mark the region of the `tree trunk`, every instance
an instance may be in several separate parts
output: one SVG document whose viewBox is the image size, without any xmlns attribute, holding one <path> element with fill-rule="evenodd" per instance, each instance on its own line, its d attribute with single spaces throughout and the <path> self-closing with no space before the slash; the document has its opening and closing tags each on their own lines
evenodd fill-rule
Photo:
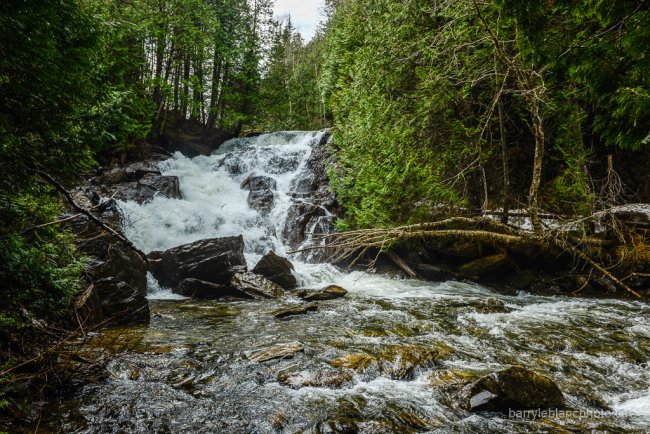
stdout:
<svg viewBox="0 0 650 434">
<path fill-rule="evenodd" d="M 509 172 L 509 156 L 505 125 L 504 112 L 503 104 L 501 98 L 499 98 L 498 105 L 499 126 L 502 157 L 503 171 L 502 202 L 502 208 L 501 223 L 508 224 L 508 217 L 510 209 L 509 190 L 510 185 Z"/>
<path fill-rule="evenodd" d="M 529 194 L 529 203 L 531 222 L 535 232 L 541 232 L 541 223 L 539 215 L 539 198 L 538 196 L 543 166 L 543 159 L 545 147 L 545 139 L 543 121 L 542 117 L 540 113 L 539 100 L 535 95 L 529 98 L 529 108 L 532 118 L 532 126 L 535 142 L 535 147 L 533 169 Z"/>
</svg>

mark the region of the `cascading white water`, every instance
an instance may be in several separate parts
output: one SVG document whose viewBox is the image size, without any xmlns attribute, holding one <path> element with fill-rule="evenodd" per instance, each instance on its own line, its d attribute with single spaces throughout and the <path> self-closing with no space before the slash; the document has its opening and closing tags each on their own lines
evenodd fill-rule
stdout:
<svg viewBox="0 0 650 434">
<path fill-rule="evenodd" d="M 239 138 L 225 142 L 214 155 L 188 158 L 178 152 L 170 159 L 159 164 L 163 175 L 179 177 L 182 199 L 172 199 L 160 196 L 154 198 L 151 202 L 141 205 L 134 202 L 120 202 L 124 218 L 124 231 L 134 244 L 147 253 L 156 250 L 163 250 L 202 239 L 243 234 L 245 241 L 245 254 L 249 267 L 253 267 L 263 254 L 273 250 L 280 255 L 287 256 L 288 248 L 282 239 L 297 181 L 302 177 L 308 176 L 305 166 L 313 148 L 319 144 L 327 132 L 282 132 L 266 134 L 251 138 Z M 241 183 L 251 174 L 270 177 L 277 182 L 273 207 L 267 215 L 249 207 L 247 201 L 248 191 L 241 188 Z M 342 278 L 337 269 L 327 264 L 312 264 L 296 261 L 293 257 L 295 272 L 301 284 L 307 286 L 333 281 Z M 171 297 L 170 291 L 160 291 L 150 275 L 151 298 Z M 312 224 L 307 230 L 315 230 Z"/>
</svg>

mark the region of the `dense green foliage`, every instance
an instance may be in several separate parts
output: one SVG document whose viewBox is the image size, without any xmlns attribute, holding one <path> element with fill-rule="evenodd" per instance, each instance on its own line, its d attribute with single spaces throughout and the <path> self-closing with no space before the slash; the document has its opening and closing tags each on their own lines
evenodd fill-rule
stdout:
<svg viewBox="0 0 650 434">
<path fill-rule="evenodd" d="M 325 39 L 322 31 L 318 33 L 308 43 L 304 42 L 300 34 L 294 29 L 290 21 L 274 23 L 271 42 L 260 87 L 260 103 L 258 107 L 258 117 L 257 128 L 263 130 L 310 130 L 321 129 L 327 126 L 328 113 L 322 89 L 322 61 Z"/>
<path fill-rule="evenodd" d="M 530 2 L 477 0 L 431 2 L 420 0 L 341 0 L 337 4 L 328 35 L 323 83 L 333 109 L 338 165 L 333 174 L 337 191 L 348 211 L 347 225 L 367 227 L 428 220 L 440 212 L 536 206 L 562 214 L 585 213 L 597 205 L 600 192 L 589 167 L 594 157 L 614 148 L 636 150 L 648 147 L 650 128 L 650 77 L 644 73 L 650 67 L 646 49 L 650 35 L 650 12 L 643 2 L 562 1 Z M 533 166 L 540 168 L 539 181 L 535 181 Z"/>
<path fill-rule="evenodd" d="M 54 1 L 28 3 L 21 1 L 3 2 L 0 26 L 0 94 L 2 109 L 0 113 L 0 216 L 3 222 L 0 232 L 0 266 L 1 296 L 5 301 L 0 311 L 0 327 L 19 325 L 31 314 L 54 318 L 65 313 L 75 289 L 75 282 L 80 270 L 69 237 L 50 228 L 28 231 L 31 226 L 50 220 L 60 209 L 57 198 L 49 188 L 39 183 L 37 170 L 47 170 L 63 178 L 69 178 L 88 167 L 92 160 L 83 121 L 94 109 L 99 90 L 95 74 L 96 49 L 100 43 L 96 23 L 74 3 Z"/>
</svg>

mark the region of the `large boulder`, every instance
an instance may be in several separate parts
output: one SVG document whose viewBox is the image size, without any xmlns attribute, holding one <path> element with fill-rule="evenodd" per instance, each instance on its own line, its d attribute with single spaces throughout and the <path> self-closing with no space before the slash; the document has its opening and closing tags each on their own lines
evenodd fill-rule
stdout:
<svg viewBox="0 0 650 434">
<path fill-rule="evenodd" d="M 270 251 L 256 264 L 252 271 L 252 272 L 263 276 L 287 290 L 294 289 L 297 285 L 296 277 L 292 273 L 294 266 L 289 260 L 276 254 L 274 251 Z"/>
<path fill-rule="evenodd" d="M 108 197 L 124 201 L 134 201 L 138 203 L 147 203 L 157 196 L 172 198 L 181 198 L 179 179 L 175 176 L 162 176 L 156 161 L 143 161 L 105 171 L 92 181 L 96 194 L 102 197 Z"/>
<path fill-rule="evenodd" d="M 241 183 L 240 187 L 243 189 L 249 189 L 249 194 L 247 200 L 249 207 L 258 211 L 264 214 L 270 212 L 273 207 L 275 200 L 275 194 L 274 192 L 277 188 L 277 183 L 275 179 L 267 176 L 256 175 L 252 173 Z"/>
<path fill-rule="evenodd" d="M 535 373 L 523 367 L 515 366 L 481 378 L 471 387 L 467 401 L 467 409 L 472 412 L 487 411 L 505 412 L 511 410 L 531 410 L 564 407 L 564 397 L 556 384 L 549 378 Z"/>
<path fill-rule="evenodd" d="M 161 286 L 173 289 L 177 288 L 184 279 L 191 278 L 201 280 L 209 283 L 223 285 L 230 285 L 232 277 L 237 273 L 246 271 L 246 263 L 243 252 L 244 248 L 243 236 L 237 236 L 202 240 L 172 248 L 163 252 L 156 251 L 149 254 L 150 270 Z"/>
<path fill-rule="evenodd" d="M 128 324 L 148 321 L 150 312 L 147 297 L 147 264 L 141 256 L 127 245 L 117 240 L 98 225 L 85 216 L 81 216 L 66 223 L 66 227 L 75 233 L 80 241 L 78 245 L 79 252 L 88 258 L 84 275 L 87 280 L 87 289 L 80 294 L 74 304 L 77 312 L 86 325 L 107 324 Z M 95 201 L 99 199 L 93 195 L 93 190 L 88 188 L 79 188 L 72 192 L 76 202 L 87 208 L 94 208 L 100 219 L 115 229 L 120 228 L 121 218 L 116 202 L 112 200 L 100 204 Z"/>
<path fill-rule="evenodd" d="M 284 291 L 281 287 L 262 276 L 248 272 L 243 273 L 235 273 L 232 277 L 230 283 L 230 287 L 236 290 L 247 294 L 254 298 L 278 298 L 283 295 Z"/>
<path fill-rule="evenodd" d="M 276 180 L 270 177 L 266 176 L 256 175 L 252 172 L 240 185 L 240 187 L 251 191 L 268 189 L 275 190 L 277 189 L 277 184 Z"/>
</svg>

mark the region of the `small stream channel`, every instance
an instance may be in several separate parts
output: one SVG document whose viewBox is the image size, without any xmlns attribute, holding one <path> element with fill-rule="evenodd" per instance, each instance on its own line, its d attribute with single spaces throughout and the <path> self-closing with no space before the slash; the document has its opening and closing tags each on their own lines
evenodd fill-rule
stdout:
<svg viewBox="0 0 650 434">
<path fill-rule="evenodd" d="M 45 427 L 54 432 L 148 433 L 161 432 L 265 433 L 276 432 L 449 433 L 586 432 L 650 432 L 650 306 L 642 302 L 499 294 L 477 284 L 455 281 L 432 283 L 339 270 L 328 264 L 310 263 L 309 258 L 292 258 L 300 285 L 312 289 L 335 283 L 350 291 L 344 299 L 321 302 L 317 312 L 285 319 L 274 319 L 273 310 L 301 302 L 291 296 L 281 300 L 231 301 L 189 300 L 171 293 L 150 279 L 151 324 L 102 330 L 88 341 L 84 350 L 112 353 L 107 377 L 98 382 L 79 385 L 74 394 L 55 408 Z M 148 204 L 122 203 L 126 235 L 146 253 L 205 238 L 244 234 L 249 269 L 270 249 L 286 257 L 288 248 L 282 234 L 295 230 L 287 217 L 293 204 L 310 199 L 295 190 L 306 175 L 306 162 L 313 147 L 322 140 L 323 132 L 284 132 L 228 142 L 213 156 L 188 159 L 179 154 L 160 164 L 164 174 L 179 176 L 183 199 L 156 198 Z M 566 396 L 567 410 L 544 418 L 516 419 L 503 414 L 466 412 L 462 396 L 466 386 L 479 377 L 514 364 L 522 365 L 554 380 Z M 240 183 L 251 173 L 272 177 L 278 182 L 273 209 L 265 216 L 250 208 Z M 379 367 L 388 352 L 406 349 L 436 349 L 438 358 L 402 375 L 389 375 Z M 258 363 L 249 359 L 250 353 L 270 346 L 298 342 L 305 348 L 292 358 Z M 333 366 L 353 353 L 371 360 L 364 370 L 343 369 Z M 324 211 L 321 220 L 331 217 Z"/>
</svg>

